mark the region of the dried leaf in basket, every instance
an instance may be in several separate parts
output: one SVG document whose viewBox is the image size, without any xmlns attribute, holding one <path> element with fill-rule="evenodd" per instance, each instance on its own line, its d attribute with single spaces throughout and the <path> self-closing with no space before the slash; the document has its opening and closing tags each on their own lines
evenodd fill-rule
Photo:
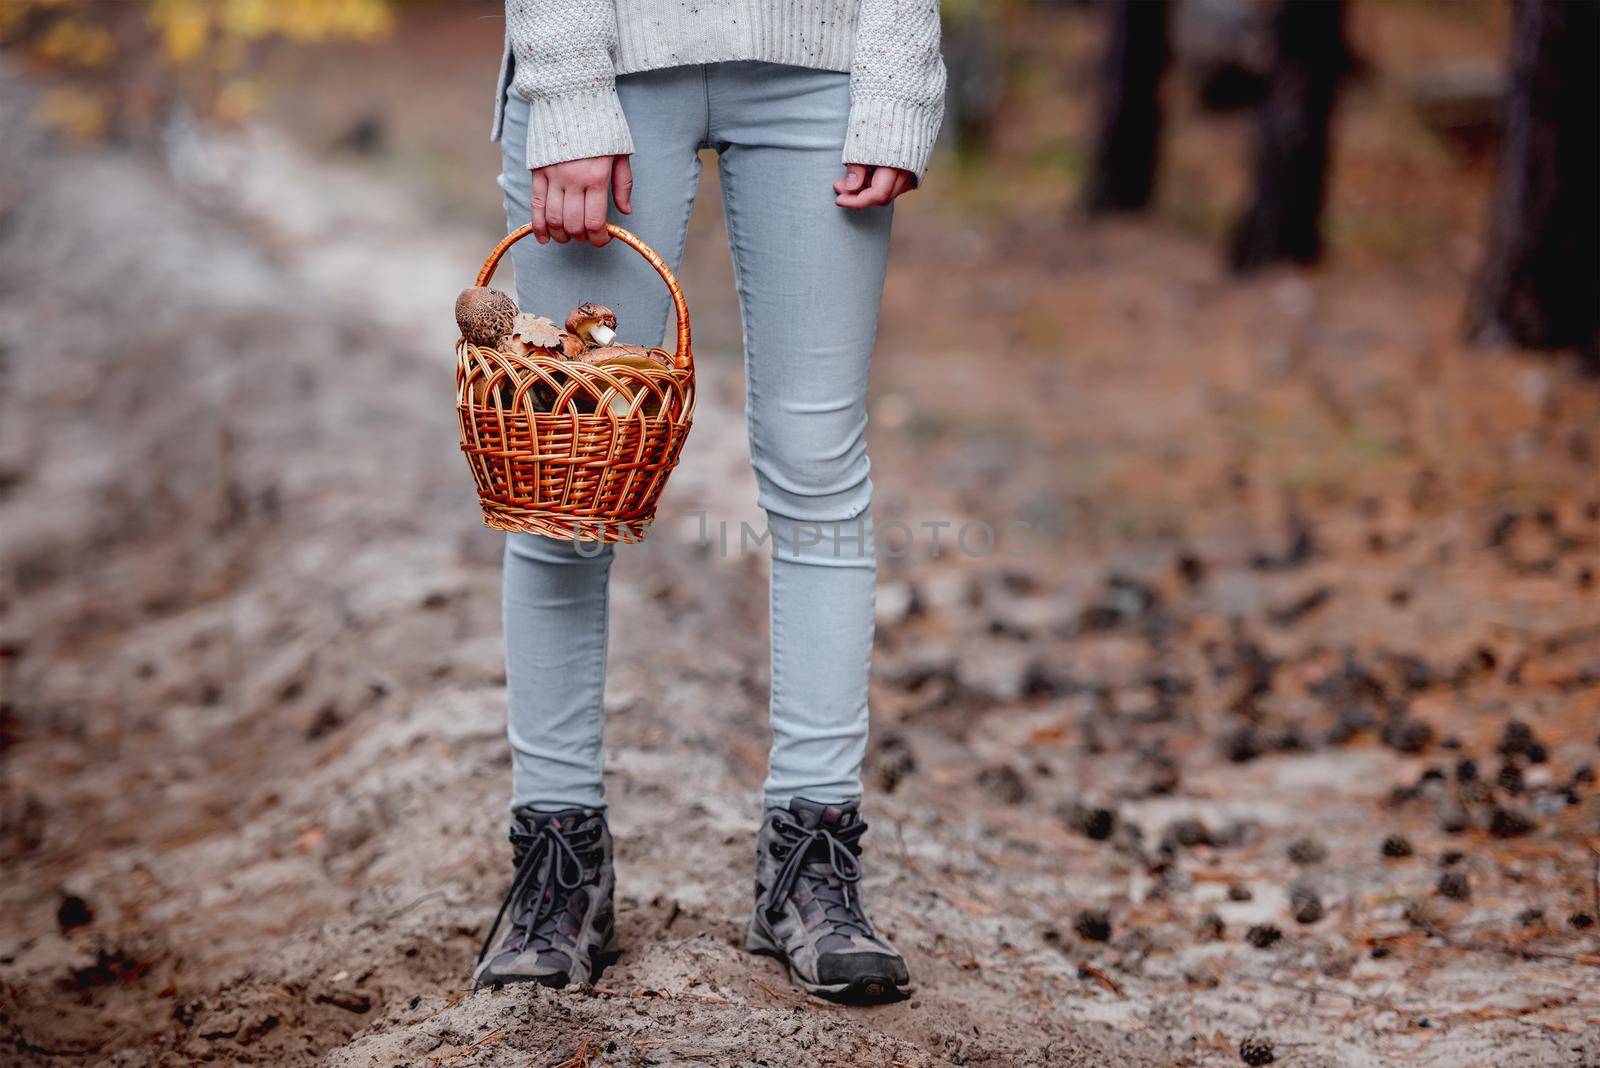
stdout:
<svg viewBox="0 0 1600 1068">
<path fill-rule="evenodd" d="M 527 356 L 534 354 L 536 350 L 542 355 L 558 359 L 576 359 L 588 352 L 590 348 L 580 337 L 559 328 L 548 318 L 521 311 L 505 336 L 500 338 L 497 346 L 501 351 L 512 355 Z"/>
<path fill-rule="evenodd" d="M 509 295 L 492 287 L 475 286 L 463 290 L 458 296 L 455 307 L 456 320 L 464 338 L 474 344 L 493 348 L 499 339 L 510 330 L 519 310 Z"/>
<path fill-rule="evenodd" d="M 552 356 L 564 355 L 562 340 L 563 333 L 550 319 L 527 312 L 520 312 L 515 317 L 510 327 L 497 341 L 497 349 L 510 355 L 529 356 L 540 350 Z"/>
</svg>

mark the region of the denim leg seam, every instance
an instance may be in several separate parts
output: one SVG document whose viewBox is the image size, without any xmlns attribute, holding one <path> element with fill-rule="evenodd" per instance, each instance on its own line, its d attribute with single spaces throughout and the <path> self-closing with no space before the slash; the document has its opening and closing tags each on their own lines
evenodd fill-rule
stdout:
<svg viewBox="0 0 1600 1068">
<path fill-rule="evenodd" d="M 703 91 L 705 107 L 705 119 L 704 128 L 706 132 L 704 145 L 709 148 L 712 141 L 712 122 L 710 80 L 710 65 L 705 63 L 701 67 Z"/>
<path fill-rule="evenodd" d="M 604 735 L 605 727 L 604 688 L 608 655 L 608 640 L 609 636 L 608 611 L 596 615 L 596 633 L 594 637 L 594 646 L 597 650 L 600 664 L 599 691 L 595 696 L 595 709 L 593 714 L 598 726 L 594 734 L 595 757 L 593 764 L 595 771 L 594 787 L 599 798 L 603 803 L 604 793 Z M 609 606 L 609 582 L 611 569 L 609 564 L 603 570 L 599 590 L 600 604 Z"/>
<path fill-rule="evenodd" d="M 728 181 L 726 165 L 721 167 L 725 221 L 731 246 L 735 286 L 740 301 L 746 378 L 747 438 L 752 462 L 756 461 L 761 451 L 760 402 L 749 367 L 752 357 L 750 345 L 752 311 L 737 250 L 742 245 L 740 221 L 735 182 Z M 770 644 L 769 727 L 775 732 L 777 718 L 771 713 L 779 706 L 783 690 L 781 614 L 775 610 L 778 599 L 779 568 L 773 567 L 769 579 L 769 640 Z M 770 551 L 775 556 L 779 554 L 775 536 Z"/>
<path fill-rule="evenodd" d="M 738 252 L 743 243 L 735 183 L 729 182 L 727 168 L 719 159 L 723 190 L 724 215 L 730 244 L 733 250 L 732 263 L 736 292 L 740 302 L 746 383 L 747 438 L 753 464 L 763 452 L 761 423 L 759 418 L 760 402 L 754 376 L 750 373 L 752 324 L 754 316 Z"/>
</svg>

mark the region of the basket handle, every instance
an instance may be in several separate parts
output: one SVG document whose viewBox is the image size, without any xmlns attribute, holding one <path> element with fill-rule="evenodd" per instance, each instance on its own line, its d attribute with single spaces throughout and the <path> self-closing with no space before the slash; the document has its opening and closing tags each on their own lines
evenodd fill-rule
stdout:
<svg viewBox="0 0 1600 1068">
<path fill-rule="evenodd" d="M 686 301 L 674 274 L 655 250 L 630 231 L 608 222 L 605 228 L 611 235 L 636 250 L 659 274 L 667 287 L 675 309 L 677 328 L 677 339 L 673 365 L 680 370 L 687 370 L 692 364 L 690 321 Z M 492 278 L 502 258 L 512 245 L 533 232 L 532 224 L 525 224 L 502 239 L 486 259 L 477 277 L 476 286 L 486 286 Z"/>
</svg>

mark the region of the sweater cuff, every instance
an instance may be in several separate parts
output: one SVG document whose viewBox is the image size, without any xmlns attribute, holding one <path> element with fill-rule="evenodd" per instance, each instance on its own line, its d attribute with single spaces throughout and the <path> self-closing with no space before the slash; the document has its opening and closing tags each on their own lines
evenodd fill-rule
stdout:
<svg viewBox="0 0 1600 1068">
<path fill-rule="evenodd" d="M 929 161 L 942 119 L 943 105 L 930 108 L 892 97 L 869 96 L 852 99 L 842 162 L 878 166 L 891 166 L 911 172 L 920 184 Z"/>
<path fill-rule="evenodd" d="M 557 163 L 592 157 L 632 154 L 634 148 L 627 122 L 614 88 L 608 85 L 604 88 L 571 92 L 555 96 L 539 96 L 530 101 L 527 130 L 526 165 L 530 170 Z"/>
</svg>

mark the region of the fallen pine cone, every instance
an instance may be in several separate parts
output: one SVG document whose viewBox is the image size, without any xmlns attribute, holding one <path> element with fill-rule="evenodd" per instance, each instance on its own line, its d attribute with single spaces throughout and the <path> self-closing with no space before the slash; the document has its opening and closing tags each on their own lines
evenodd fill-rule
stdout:
<svg viewBox="0 0 1600 1068">
<path fill-rule="evenodd" d="M 1301 883 L 1291 888 L 1290 901 L 1292 912 L 1296 921 L 1301 924 L 1314 924 L 1325 916 L 1325 908 L 1319 893 L 1312 887 Z"/>
<path fill-rule="evenodd" d="M 1393 858 L 1405 858 L 1413 855 L 1413 848 L 1409 840 L 1400 834 L 1391 834 L 1384 838 L 1381 847 L 1381 854 L 1386 857 Z"/>
<path fill-rule="evenodd" d="M 1102 841 L 1110 838 L 1115 828 L 1115 813 L 1110 809 L 1086 805 L 1080 802 L 1072 805 L 1067 814 L 1068 822 L 1080 833 L 1093 840 Z"/>
<path fill-rule="evenodd" d="M 1489 831 L 1494 837 L 1503 838 L 1517 837 L 1531 833 L 1536 829 L 1534 822 L 1525 814 L 1511 807 L 1497 805 L 1492 811 Z"/>
<path fill-rule="evenodd" d="M 1104 909 L 1084 909 L 1077 913 L 1074 920 L 1074 931 L 1086 941 L 1097 942 L 1105 942 L 1111 938 L 1112 926 L 1109 912 Z"/>
<path fill-rule="evenodd" d="M 1241 1041 L 1238 1050 L 1239 1057 L 1244 1064 L 1257 1068 L 1275 1062 L 1275 1047 L 1271 1040 L 1262 1036 L 1250 1036 Z"/>
<path fill-rule="evenodd" d="M 1282 939 L 1282 931 L 1274 924 L 1259 924 L 1249 928 L 1246 934 L 1246 941 L 1256 948 L 1264 950 Z"/>
<path fill-rule="evenodd" d="M 1309 865 L 1319 863 L 1327 858 L 1328 853 L 1325 845 L 1317 839 L 1307 836 L 1303 836 L 1291 842 L 1286 850 L 1286 854 L 1289 860 L 1298 865 Z"/>
</svg>

